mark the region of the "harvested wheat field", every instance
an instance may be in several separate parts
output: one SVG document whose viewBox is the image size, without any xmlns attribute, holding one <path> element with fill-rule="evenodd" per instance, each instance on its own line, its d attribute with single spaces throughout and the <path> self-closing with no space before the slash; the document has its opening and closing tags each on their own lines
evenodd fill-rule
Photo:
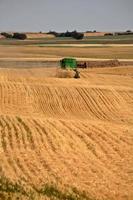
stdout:
<svg viewBox="0 0 133 200">
<path fill-rule="evenodd" d="M 68 200 L 133 200 L 133 67 L 125 67 L 111 68 L 85 69 L 80 71 L 81 78 L 77 80 L 72 78 L 58 78 L 56 68 L 10 69 L 0 69 L 0 176 L 0 199 L 25 199 Z"/>
</svg>

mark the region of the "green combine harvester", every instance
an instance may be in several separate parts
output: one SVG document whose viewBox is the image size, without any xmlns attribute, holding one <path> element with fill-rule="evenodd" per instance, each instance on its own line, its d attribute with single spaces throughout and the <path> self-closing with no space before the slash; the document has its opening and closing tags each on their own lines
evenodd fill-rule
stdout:
<svg viewBox="0 0 133 200">
<path fill-rule="evenodd" d="M 66 69 L 67 71 L 67 69 L 75 71 L 75 75 L 74 78 L 80 78 L 79 71 L 77 69 L 77 63 L 76 59 L 72 58 L 64 58 L 60 61 L 60 65 L 62 69 Z"/>
</svg>

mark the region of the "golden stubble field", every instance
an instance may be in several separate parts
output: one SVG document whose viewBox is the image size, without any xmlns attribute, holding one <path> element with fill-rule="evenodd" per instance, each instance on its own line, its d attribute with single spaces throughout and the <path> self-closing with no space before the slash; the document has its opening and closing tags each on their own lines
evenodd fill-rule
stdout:
<svg viewBox="0 0 133 200">
<path fill-rule="evenodd" d="M 133 67 L 127 67 L 92 69 L 80 70 L 81 79 L 77 80 L 73 79 L 60 79 L 56 77 L 56 68 L 20 69 L 0 69 L 0 174 L 2 178 L 0 180 L 0 199 L 19 199 L 44 199 L 101 200 L 133 200 Z"/>
</svg>

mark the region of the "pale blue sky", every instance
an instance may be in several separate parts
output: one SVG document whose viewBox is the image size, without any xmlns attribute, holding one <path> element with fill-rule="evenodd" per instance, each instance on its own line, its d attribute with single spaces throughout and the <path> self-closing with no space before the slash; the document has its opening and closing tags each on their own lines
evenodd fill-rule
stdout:
<svg viewBox="0 0 133 200">
<path fill-rule="evenodd" d="M 73 30 L 75 29 L 79 31 L 93 30 L 102 31 L 115 31 L 133 29 L 133 0 L 0 0 L 0 31 L 46 31 L 53 30 L 60 31 Z"/>
</svg>

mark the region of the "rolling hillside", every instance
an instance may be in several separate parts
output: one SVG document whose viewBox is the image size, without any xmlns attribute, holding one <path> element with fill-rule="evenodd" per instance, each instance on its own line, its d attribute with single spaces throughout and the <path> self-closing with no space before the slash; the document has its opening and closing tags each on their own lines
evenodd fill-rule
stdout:
<svg viewBox="0 0 133 200">
<path fill-rule="evenodd" d="M 89 69 L 80 71 L 81 79 L 77 80 L 73 79 L 60 79 L 56 77 L 56 68 L 49 69 L 45 68 L 33 69 L 0 69 L 0 167 L 0 198 L 23 199 L 39 199 L 98 200 L 133 200 L 133 172 L 132 168 L 133 164 L 133 68 L 127 66 L 117 68 Z"/>
</svg>

